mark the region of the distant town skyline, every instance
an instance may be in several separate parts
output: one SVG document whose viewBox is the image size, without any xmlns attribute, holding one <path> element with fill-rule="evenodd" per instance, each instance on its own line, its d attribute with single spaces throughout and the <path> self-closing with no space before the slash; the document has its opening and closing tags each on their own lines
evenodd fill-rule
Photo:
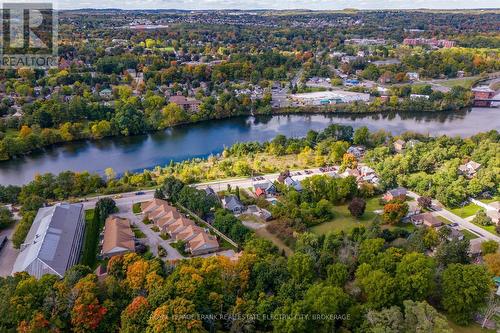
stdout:
<svg viewBox="0 0 500 333">
<path fill-rule="evenodd" d="M 486 8 L 499 8 L 497 0 L 480 0 L 476 1 L 456 0 L 443 1 L 431 0 L 388 0 L 383 2 L 372 0 L 351 1 L 347 0 L 340 0 L 336 1 L 326 0 L 297 0 L 287 1 L 253 0 L 244 1 L 236 0 L 130 0 L 125 2 L 121 0 L 88 0 L 76 2 L 72 0 L 58 0 L 57 2 L 59 9 L 72 9 L 91 8 L 102 9 L 106 8 L 129 9 L 172 9 L 201 10 L 240 9 L 244 10 L 261 9 L 274 9 L 278 10 L 297 9 L 324 10 L 339 10 L 347 8 L 364 9 L 420 9 L 424 8 L 433 9 L 463 9 Z"/>
</svg>

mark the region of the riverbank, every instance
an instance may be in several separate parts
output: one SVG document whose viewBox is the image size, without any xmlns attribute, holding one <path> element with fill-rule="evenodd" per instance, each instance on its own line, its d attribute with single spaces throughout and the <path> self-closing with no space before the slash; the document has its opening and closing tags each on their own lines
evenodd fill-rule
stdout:
<svg viewBox="0 0 500 333">
<path fill-rule="evenodd" d="M 276 135 L 281 134 L 291 137 L 304 137 L 309 130 L 321 131 L 329 125 L 335 123 L 357 127 L 366 126 L 372 131 L 384 130 L 397 135 L 407 131 L 413 131 L 435 136 L 443 135 L 468 137 L 477 133 L 500 128 L 500 109 L 472 108 L 473 109 L 450 112 L 424 113 L 344 114 L 300 114 L 257 116 L 246 116 L 179 126 L 165 130 L 143 135 L 124 137 L 108 137 L 98 140 L 81 140 L 45 148 L 27 156 L 23 156 L 7 161 L 0 162 L 0 183 L 20 185 L 29 182 L 36 175 L 50 172 L 56 174 L 66 170 L 97 172 L 104 176 L 104 169 L 111 167 L 119 174 L 129 171 L 139 171 L 167 165 L 172 161 L 176 162 L 198 158 L 203 158 L 220 153 L 227 147 L 236 143 L 253 141 L 262 142 L 273 139 Z"/>
<path fill-rule="evenodd" d="M 101 140 L 108 137 L 117 137 L 126 136 L 130 133 L 143 134 L 150 134 L 158 131 L 162 131 L 177 127 L 241 116 L 247 116 L 251 115 L 249 110 L 242 112 L 228 113 L 227 117 L 207 118 L 199 118 L 193 115 L 188 119 L 179 120 L 168 127 L 153 125 L 136 128 L 132 131 L 119 129 L 116 124 L 105 120 L 91 122 L 87 121 L 72 123 L 64 123 L 58 128 L 50 128 L 30 127 L 24 124 L 18 132 L 7 130 L 0 141 L 0 161 L 6 161 L 19 156 L 28 156 L 49 147 L 59 144 L 63 144 L 85 140 Z M 452 94 L 433 93 L 425 97 L 411 98 L 407 93 L 404 98 L 393 96 L 384 99 L 377 97 L 369 103 L 357 102 L 346 104 L 331 104 L 319 106 L 298 106 L 272 109 L 264 108 L 267 112 L 256 113 L 260 115 L 306 114 L 377 114 L 395 112 L 403 113 L 412 112 L 427 112 L 432 113 L 462 110 L 472 105 L 471 93 L 463 89 Z"/>
</svg>

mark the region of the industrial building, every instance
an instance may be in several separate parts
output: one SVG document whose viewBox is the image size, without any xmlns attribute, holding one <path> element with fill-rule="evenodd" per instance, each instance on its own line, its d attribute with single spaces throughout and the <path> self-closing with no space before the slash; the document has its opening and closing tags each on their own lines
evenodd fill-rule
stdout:
<svg viewBox="0 0 500 333">
<path fill-rule="evenodd" d="M 25 242 L 21 246 L 21 251 L 18 256 L 13 268 L 12 274 L 24 271 L 38 278 L 46 274 L 52 274 L 62 278 L 67 270 L 78 262 L 83 240 L 84 228 L 84 210 L 82 204 L 74 204 L 60 203 L 53 206 L 41 208 L 38 212 L 26 238 Z"/>
<path fill-rule="evenodd" d="M 339 90 L 334 91 L 315 92 L 307 93 L 303 93 L 290 95 L 290 98 L 294 101 L 303 105 L 323 105 L 345 103 L 350 103 L 358 101 L 363 102 L 368 102 L 370 98 L 370 95 L 366 93 L 361 93 Z"/>
</svg>

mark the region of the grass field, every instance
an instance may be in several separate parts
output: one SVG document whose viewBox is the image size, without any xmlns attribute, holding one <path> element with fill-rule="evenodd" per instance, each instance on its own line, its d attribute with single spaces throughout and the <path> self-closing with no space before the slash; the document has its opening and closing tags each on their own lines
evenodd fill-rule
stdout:
<svg viewBox="0 0 500 333">
<path fill-rule="evenodd" d="M 83 247 L 82 248 L 81 263 L 86 265 L 92 268 L 96 267 L 98 250 L 99 235 L 101 227 L 98 220 L 94 219 L 94 209 L 90 209 L 85 211 L 85 227 Z"/>
<path fill-rule="evenodd" d="M 500 196 L 496 196 L 490 199 L 485 199 L 479 200 L 482 202 L 488 204 L 493 202 L 500 201 Z"/>
<path fill-rule="evenodd" d="M 480 209 L 483 209 L 475 204 L 471 203 L 463 207 L 458 208 L 450 209 L 451 212 L 463 218 L 466 218 L 476 214 Z"/>
<path fill-rule="evenodd" d="M 132 229 L 134 233 L 134 236 L 139 239 L 141 238 L 145 238 L 146 236 L 139 228 L 135 227 L 132 228 Z"/>
<path fill-rule="evenodd" d="M 366 209 L 364 215 L 359 219 L 352 216 L 348 209 L 348 204 L 338 205 L 334 207 L 334 211 L 335 217 L 332 221 L 323 223 L 319 225 L 312 227 L 311 232 L 321 235 L 331 231 L 349 230 L 355 227 L 363 226 L 368 227 L 377 215 L 373 212 L 384 208 L 379 203 L 380 197 L 375 197 L 367 200 Z"/>
<path fill-rule="evenodd" d="M 441 81 L 437 84 L 450 88 L 454 86 L 460 86 L 465 88 L 470 89 L 475 82 L 476 82 L 479 77 L 465 77 L 467 78 L 462 78 L 452 79 L 444 81 Z"/>
<path fill-rule="evenodd" d="M 441 216 L 438 215 L 436 216 L 437 218 L 438 219 L 445 224 L 451 224 L 452 222 L 445 218 Z"/>
<path fill-rule="evenodd" d="M 453 331 L 455 333 L 493 333 L 496 331 L 494 330 L 484 329 L 483 330 L 479 324 L 475 323 L 465 327 L 464 326 L 460 326 L 454 323 L 450 320 L 448 320 L 448 323 L 450 327 Z"/>
<path fill-rule="evenodd" d="M 141 213 L 142 209 L 141 208 L 141 203 L 134 203 L 132 207 L 132 209 L 134 214 L 138 214 Z"/>
<path fill-rule="evenodd" d="M 485 230 L 495 235 L 497 234 L 495 229 L 495 225 L 485 226 L 477 224 L 476 225 Z"/>
<path fill-rule="evenodd" d="M 464 238 L 470 240 L 478 238 L 478 236 L 469 231 L 465 229 L 461 229 L 463 230 L 460 230 L 464 236 Z"/>
</svg>

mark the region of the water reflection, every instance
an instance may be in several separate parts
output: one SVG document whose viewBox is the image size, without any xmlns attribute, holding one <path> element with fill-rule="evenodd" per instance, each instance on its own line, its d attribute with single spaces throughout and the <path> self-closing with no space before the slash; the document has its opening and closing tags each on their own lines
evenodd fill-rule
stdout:
<svg viewBox="0 0 500 333">
<path fill-rule="evenodd" d="M 121 173 L 127 170 L 141 170 L 159 165 L 166 165 L 172 160 L 177 161 L 197 157 L 203 157 L 221 152 L 223 148 L 237 142 L 270 140 L 278 134 L 297 137 L 305 135 L 309 129 L 320 130 L 333 123 L 347 124 L 355 127 L 366 126 L 373 131 L 381 129 L 397 134 L 406 131 L 413 131 L 432 135 L 469 136 L 482 131 L 500 128 L 500 109 L 475 108 L 456 112 L 399 114 L 395 113 L 355 115 L 351 114 L 320 115 L 302 114 L 272 116 L 240 117 L 199 123 L 181 126 L 150 134 L 130 137 L 105 138 L 98 141 L 82 141 L 59 145 L 34 153 L 27 157 L 22 157 L 0 163 L 0 184 L 22 184 L 32 179 L 35 174 L 49 172 L 58 173 L 65 170 L 103 172 L 105 168 L 112 167 L 116 172 Z"/>
</svg>

